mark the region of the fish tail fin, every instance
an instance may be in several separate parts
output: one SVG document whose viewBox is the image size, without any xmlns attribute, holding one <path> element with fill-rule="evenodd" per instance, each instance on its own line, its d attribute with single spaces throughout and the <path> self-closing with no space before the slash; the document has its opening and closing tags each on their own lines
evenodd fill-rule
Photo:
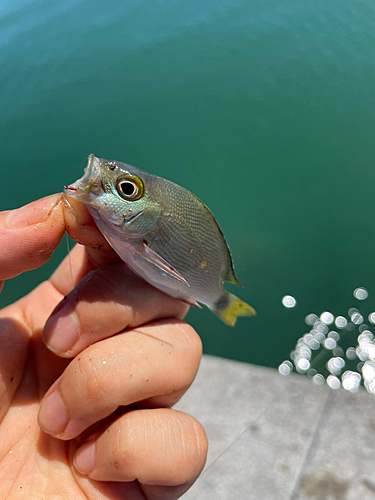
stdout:
<svg viewBox="0 0 375 500">
<path fill-rule="evenodd" d="M 228 325 L 233 326 L 235 325 L 238 316 L 252 316 L 256 315 L 256 312 L 251 306 L 232 294 L 227 292 L 226 294 L 217 301 L 216 307 L 213 311 L 222 321 Z"/>
</svg>

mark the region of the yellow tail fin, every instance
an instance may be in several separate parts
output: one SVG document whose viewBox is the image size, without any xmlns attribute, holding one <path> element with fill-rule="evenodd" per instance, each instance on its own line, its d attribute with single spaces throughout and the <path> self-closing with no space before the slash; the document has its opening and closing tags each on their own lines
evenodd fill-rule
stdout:
<svg viewBox="0 0 375 500">
<path fill-rule="evenodd" d="M 214 311 L 217 316 L 225 323 L 231 326 L 234 326 L 236 322 L 237 316 L 252 316 L 256 315 L 256 311 L 249 305 L 234 295 L 227 292 L 227 297 L 229 301 L 228 305 L 222 310 L 218 310 Z"/>
</svg>

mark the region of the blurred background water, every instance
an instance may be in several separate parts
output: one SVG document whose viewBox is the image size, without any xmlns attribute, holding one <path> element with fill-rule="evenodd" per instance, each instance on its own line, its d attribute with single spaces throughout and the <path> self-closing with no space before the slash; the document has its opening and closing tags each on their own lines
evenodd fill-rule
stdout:
<svg viewBox="0 0 375 500">
<path fill-rule="evenodd" d="M 357 304 L 352 292 L 356 287 L 365 286 L 369 291 L 367 302 L 370 312 L 375 294 L 374 252 L 375 248 L 374 210 L 375 162 L 375 4 L 369 0 L 312 0 L 304 3 L 294 0 L 203 0 L 197 1 L 169 0 L 106 0 L 2 0 L 0 7 L 0 90 L 1 210 L 15 208 L 42 196 L 61 191 L 63 186 L 81 176 L 88 154 L 124 161 L 174 181 L 193 191 L 210 207 L 222 227 L 232 251 L 237 274 L 245 289 L 229 288 L 257 309 L 257 318 L 239 320 L 235 330 L 223 325 L 209 310 L 192 310 L 187 317 L 203 338 L 205 352 L 254 363 L 277 367 L 307 330 L 303 317 L 327 310 L 338 316 Z M 48 276 L 67 251 L 63 241 L 49 265 L 7 282 L 0 298 L 0 306 L 15 300 Z M 286 310 L 281 301 L 286 293 L 296 298 L 297 306 Z"/>
</svg>

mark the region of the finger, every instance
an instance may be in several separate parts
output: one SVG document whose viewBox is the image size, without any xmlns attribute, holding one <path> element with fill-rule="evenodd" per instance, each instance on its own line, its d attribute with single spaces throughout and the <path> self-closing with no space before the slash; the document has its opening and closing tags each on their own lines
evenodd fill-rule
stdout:
<svg viewBox="0 0 375 500">
<path fill-rule="evenodd" d="M 105 340 L 88 348 L 72 360 L 62 375 L 50 389 L 43 400 L 39 415 L 39 425 L 43 430 L 62 439 L 70 439 L 76 437 L 88 427 L 111 414 L 121 405 L 125 406 L 137 402 L 144 406 L 171 406 L 176 402 L 192 383 L 199 365 L 202 348 L 200 338 L 192 328 L 182 321 L 169 319 L 146 325 Z"/>
<path fill-rule="evenodd" d="M 156 409 L 154 410 L 137 410 L 129 412 L 119 418 L 100 433 L 92 437 L 77 450 L 74 459 L 74 465 L 79 472 L 99 481 L 121 481 L 128 482 L 138 480 L 148 494 L 147 499 L 154 493 L 159 492 L 163 487 L 164 495 L 160 499 L 177 498 L 176 489 L 180 495 L 195 481 L 203 468 L 207 453 L 207 439 L 203 428 L 196 419 L 187 414 L 178 411 L 167 409 Z"/>
<path fill-rule="evenodd" d="M 95 270 L 80 281 L 73 291 L 66 296 L 63 302 L 59 304 L 46 323 L 44 330 L 44 340 L 47 346 L 56 354 L 72 357 L 91 344 L 120 332 L 126 328 L 132 328 L 163 317 L 184 317 L 188 309 L 186 304 L 167 295 L 152 286 L 137 276 L 123 264 L 118 264 Z M 76 274 L 80 278 L 83 272 L 82 267 Z"/>
<path fill-rule="evenodd" d="M 98 268 L 97 262 L 92 259 L 90 254 L 91 248 L 78 244 L 76 244 L 57 268 L 49 279 L 49 283 L 57 290 L 60 292 L 61 300 L 90 272 Z M 105 265 L 115 262 L 121 262 L 121 260 L 111 248 L 106 249 L 102 248 L 97 252 L 101 253 L 101 260 L 104 266 Z"/>
<path fill-rule="evenodd" d="M 0 281 L 16 276 L 25 271 L 34 269 L 44 264 L 58 245 L 65 230 L 65 226 L 61 204 L 61 194 L 56 194 L 36 201 L 19 209 L 0 213 Z"/>
<path fill-rule="evenodd" d="M 30 343 L 30 335 L 29 330 L 25 324 L 23 312 L 17 304 L 13 304 L 0 310 L 0 422 L 2 422 L 9 409 L 13 399 L 14 395 L 18 389 L 21 381 L 26 379 L 24 370 Z"/>
<path fill-rule="evenodd" d="M 93 219 L 83 204 L 63 196 L 61 205 L 62 206 L 65 228 L 70 237 L 78 243 L 57 268 L 50 278 L 50 282 L 63 296 L 70 292 L 74 287 L 88 272 L 99 267 L 121 260 L 107 242 L 97 227 Z"/>
<path fill-rule="evenodd" d="M 80 244 L 85 246 L 87 254 L 90 260 L 97 268 L 113 262 L 121 260 L 113 250 L 97 227 L 92 217 L 82 203 L 63 195 L 64 216 L 66 229 L 71 238 Z M 61 272 L 56 274 L 56 281 L 55 285 L 59 286 L 58 282 L 64 275 L 64 270 L 68 270 L 68 262 L 62 265 Z"/>
<path fill-rule="evenodd" d="M 63 202 L 62 194 L 58 193 L 33 202 L 16 210 L 0 212 L 0 282 L 18 275 L 26 271 L 38 268 L 46 262 L 58 245 L 64 233 L 66 228 L 71 236 L 77 241 L 88 247 L 88 254 L 90 258 L 97 266 L 113 261 L 114 252 L 110 248 L 104 237 L 97 228 L 92 218 L 81 203 L 75 202 L 74 207 Z"/>
</svg>

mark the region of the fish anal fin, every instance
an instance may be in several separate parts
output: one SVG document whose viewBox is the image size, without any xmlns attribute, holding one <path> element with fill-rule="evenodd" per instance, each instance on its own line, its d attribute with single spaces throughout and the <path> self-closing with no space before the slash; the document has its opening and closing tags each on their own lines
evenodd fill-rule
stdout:
<svg viewBox="0 0 375 500">
<path fill-rule="evenodd" d="M 196 301 L 193 299 L 178 299 L 181 301 L 189 305 L 190 306 L 197 307 L 195 308 L 203 309 L 201 305 Z"/>
</svg>

